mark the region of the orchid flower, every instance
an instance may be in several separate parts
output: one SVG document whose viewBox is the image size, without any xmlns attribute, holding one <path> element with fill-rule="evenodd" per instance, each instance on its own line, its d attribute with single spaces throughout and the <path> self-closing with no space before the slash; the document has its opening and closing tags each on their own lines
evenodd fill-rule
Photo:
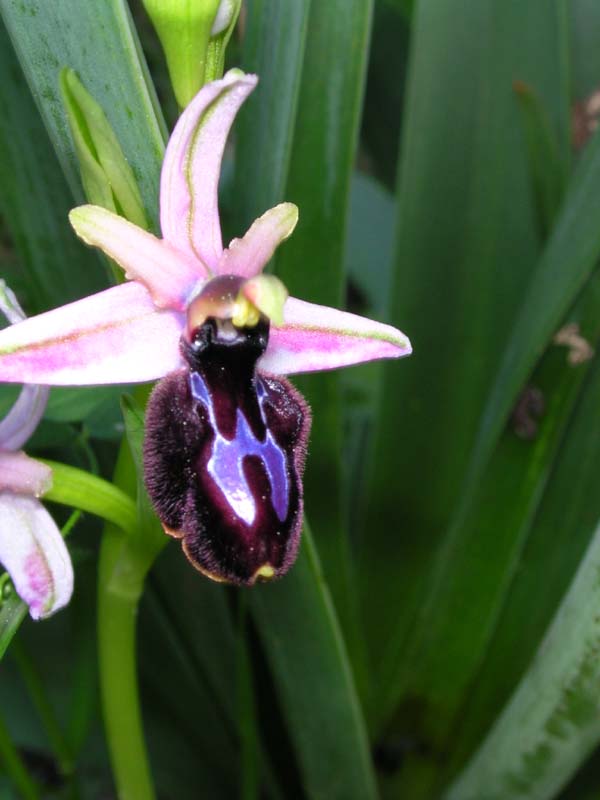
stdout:
<svg viewBox="0 0 600 800">
<path fill-rule="evenodd" d="M 17 593 L 28 606 L 31 617 L 35 619 L 46 617 L 63 607 L 70 599 L 73 587 L 73 570 L 64 540 L 53 519 L 39 499 L 52 485 L 52 471 L 49 467 L 27 456 L 21 449 L 36 428 L 44 412 L 49 389 L 39 386 L 24 386 L 12 408 L 0 423 L 0 561 L 10 576 Z M 0 311 L 15 325 L 25 317 L 13 293 L 0 281 Z"/>
<path fill-rule="evenodd" d="M 277 247 L 292 234 L 299 212 L 292 203 L 281 203 L 256 220 L 245 235 L 223 248 L 217 201 L 221 161 L 228 132 L 241 105 L 257 84 L 257 77 L 231 69 L 224 78 L 204 86 L 181 116 L 168 143 L 161 175 L 160 198 L 161 240 L 106 209 L 87 205 L 72 210 L 69 220 L 84 242 L 99 248 L 123 267 L 129 282 L 35 317 L 0 332 L 0 380 L 69 385 L 142 382 L 166 377 L 157 387 L 148 407 L 145 458 L 146 485 L 166 532 L 178 538 L 193 564 L 214 579 L 247 584 L 281 575 L 289 568 L 297 552 L 302 516 L 302 472 L 309 425 L 307 403 L 282 375 L 334 368 L 374 359 L 409 355 L 410 341 L 395 328 L 351 314 L 289 297 L 278 279 L 261 273 Z"/>
</svg>

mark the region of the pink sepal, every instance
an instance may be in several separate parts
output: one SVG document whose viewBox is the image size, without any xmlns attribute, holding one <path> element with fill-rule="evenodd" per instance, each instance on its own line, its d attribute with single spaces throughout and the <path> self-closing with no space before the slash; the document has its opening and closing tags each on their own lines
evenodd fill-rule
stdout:
<svg viewBox="0 0 600 800">
<path fill-rule="evenodd" d="M 409 355 L 412 351 L 409 340 L 398 330 L 391 326 L 376 322 L 363 317 L 331 308 L 289 298 L 284 307 L 284 325 L 280 327 L 271 326 L 269 344 L 266 353 L 259 362 L 259 368 L 265 372 L 282 375 L 331 369 L 381 358 L 395 358 Z"/>
<path fill-rule="evenodd" d="M 183 315 L 174 311 L 157 311 L 147 290 L 138 282 L 129 282 L 44 313 L 0 331 L 0 381 L 54 385 L 86 385 L 142 382 L 154 380 L 180 366 L 179 340 L 184 320 Z"/>
<path fill-rule="evenodd" d="M 71 210 L 69 219 L 78 236 L 89 245 L 98 247 L 124 269 L 127 278 L 141 282 L 149 290 L 156 307 L 184 311 L 189 300 L 189 296 L 197 282 L 205 280 L 209 273 L 201 262 L 175 250 L 172 246 L 110 211 L 95 205 L 85 205 Z"/>
<path fill-rule="evenodd" d="M 162 236 L 173 246 L 194 258 L 198 258 L 215 273 L 223 250 L 218 209 L 218 188 L 222 155 L 230 128 L 241 105 L 257 83 L 256 76 L 243 74 L 238 70 L 230 70 L 222 79 L 205 85 L 181 115 L 169 140 L 162 169 L 160 195 L 160 217 Z"/>
<path fill-rule="evenodd" d="M 240 239 L 234 239 L 222 254 L 218 267 L 219 274 L 234 274 L 247 278 L 251 278 L 259 274 L 270 259 L 279 245 L 292 234 L 298 220 L 298 209 L 293 203 L 282 203 L 268 211 L 255 221 L 244 236 Z"/>
</svg>

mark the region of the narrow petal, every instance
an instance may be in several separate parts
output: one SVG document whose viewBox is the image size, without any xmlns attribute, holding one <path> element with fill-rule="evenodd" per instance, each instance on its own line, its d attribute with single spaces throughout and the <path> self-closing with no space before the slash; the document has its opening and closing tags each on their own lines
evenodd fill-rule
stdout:
<svg viewBox="0 0 600 800">
<path fill-rule="evenodd" d="M 155 304 L 161 308 L 170 308 L 181 311 L 185 309 L 191 293 L 199 280 L 205 280 L 209 273 L 201 262 L 177 251 L 167 243 L 110 211 L 95 205 L 85 205 L 72 210 L 69 215 L 70 222 L 78 235 L 89 245 L 98 247 L 125 270 L 126 277 L 143 283 L 149 291 Z"/>
<path fill-rule="evenodd" d="M 0 450 L 15 451 L 20 449 L 31 436 L 43 416 L 45 410 L 49 392 L 48 387 L 32 385 L 26 385 L 22 389 L 16 401 L 8 413 L 0 423 Z"/>
<path fill-rule="evenodd" d="M 35 619 L 46 617 L 63 607 L 70 599 L 73 587 L 73 571 L 69 555 L 62 537 L 53 519 L 40 502 L 32 497 L 4 492 L 0 494 L 0 562 L 9 573 L 18 594 L 29 607 L 30 615 Z"/>
<path fill-rule="evenodd" d="M 84 385 L 141 382 L 153 380 L 180 366 L 179 339 L 184 322 L 183 315 L 173 311 L 157 311 L 147 290 L 138 282 L 129 282 L 29 319 L 0 331 L 0 381 L 57 385 Z"/>
<path fill-rule="evenodd" d="M 219 274 L 233 274 L 248 278 L 258 275 L 273 255 L 278 245 L 291 235 L 298 221 L 298 209 L 293 203 L 282 203 L 268 211 L 254 222 L 242 239 L 233 239 L 228 248 L 223 253 L 218 268 Z"/>
<path fill-rule="evenodd" d="M 5 281 L 0 279 L 0 312 L 5 316 L 9 323 L 14 324 L 23 320 L 26 316 L 19 303 L 13 291 L 8 286 Z"/>
<path fill-rule="evenodd" d="M 289 298 L 284 308 L 285 324 L 281 327 L 271 326 L 268 350 L 259 362 L 259 367 L 262 371 L 274 374 L 289 374 L 331 369 L 381 358 L 391 358 L 409 355 L 412 351 L 409 340 L 397 329 L 350 313 Z"/>
<path fill-rule="evenodd" d="M 16 493 L 39 497 L 52 487 L 52 471 L 50 467 L 28 456 L 22 452 L 0 452 L 0 492 L 10 491 Z"/>
<path fill-rule="evenodd" d="M 228 133 L 239 108 L 257 82 L 257 77 L 231 69 L 223 79 L 205 85 L 181 116 L 170 138 L 162 168 L 160 198 L 162 235 L 171 245 L 206 264 L 212 271 L 216 271 L 223 250 L 218 209 L 218 188 L 221 160 Z"/>
</svg>

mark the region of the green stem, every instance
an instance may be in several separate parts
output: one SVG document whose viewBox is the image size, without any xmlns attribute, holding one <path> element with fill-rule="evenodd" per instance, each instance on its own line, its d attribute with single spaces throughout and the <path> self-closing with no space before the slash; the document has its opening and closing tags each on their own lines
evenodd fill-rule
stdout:
<svg viewBox="0 0 600 800">
<path fill-rule="evenodd" d="M 40 800 L 40 794 L 36 785 L 29 775 L 25 766 L 11 739 L 7 728 L 1 715 L 0 716 L 0 761 L 4 764 L 7 774 L 20 796 L 24 800 Z"/>
<path fill-rule="evenodd" d="M 135 502 L 121 489 L 113 484 L 86 471 L 50 460 L 39 459 L 51 467 L 53 472 L 53 485 L 44 495 L 44 499 L 77 508 L 100 517 L 126 531 L 134 530 L 137 525 L 137 512 Z"/>
<path fill-rule="evenodd" d="M 136 642 L 136 624 L 138 604 L 143 591 L 145 578 L 156 556 L 164 544 L 164 537 L 151 536 L 150 523 L 136 510 L 135 524 L 122 535 L 111 523 L 106 525 L 100 552 L 98 595 L 98 637 L 100 684 L 106 735 L 118 797 L 122 800 L 152 800 L 155 796 L 144 740 L 137 679 Z M 130 497 L 140 491 L 134 459 L 128 441 L 124 440 L 120 449 L 114 480 L 120 491 Z M 148 387 L 140 387 L 136 396 L 144 401 L 148 393 Z"/>
<path fill-rule="evenodd" d="M 142 593 L 145 574 L 149 565 L 141 563 L 139 551 L 131 545 L 131 539 L 126 539 L 111 526 L 107 526 L 102 542 L 100 555 L 98 611 L 99 661 L 101 690 L 106 734 L 118 796 L 122 800 L 151 800 L 155 797 L 145 747 L 138 691 L 136 653 L 136 620 L 138 603 Z"/>
</svg>

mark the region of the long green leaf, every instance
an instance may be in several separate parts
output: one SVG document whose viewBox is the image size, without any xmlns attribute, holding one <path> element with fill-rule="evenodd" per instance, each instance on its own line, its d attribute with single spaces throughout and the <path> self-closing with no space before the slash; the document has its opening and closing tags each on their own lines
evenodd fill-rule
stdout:
<svg viewBox="0 0 600 800">
<path fill-rule="evenodd" d="M 164 147 L 165 130 L 125 0 L 108 0 L 102 3 L 81 3 L 77 0 L 43 3 L 32 0 L 2 0 L 0 7 L 7 28 L 35 99 L 38 104 L 64 172 L 75 196 L 82 200 L 78 166 L 59 92 L 59 71 L 66 66 L 74 69 L 90 93 L 104 110 L 137 180 L 149 218 L 156 224 L 158 216 L 158 190 L 159 168 Z"/>
<path fill-rule="evenodd" d="M 103 282 L 103 271 L 95 254 L 80 244 L 73 235 L 67 220 L 67 214 L 73 203 L 38 111 L 31 97 L 4 26 L 0 23 L 0 140 L 0 211 L 13 239 L 18 270 L 14 276 L 4 275 L 17 293 L 29 314 L 36 313 L 100 289 Z"/>
<path fill-rule="evenodd" d="M 534 800 L 554 797 L 586 756 L 600 740 L 600 662 L 597 656 L 600 646 L 600 627 L 598 613 L 600 602 L 600 530 L 599 526 L 571 586 L 531 666 L 498 721 L 465 771 L 445 796 L 449 800 L 524 798 Z"/>
<path fill-rule="evenodd" d="M 562 318 L 591 273 L 600 255 L 600 229 L 597 222 L 600 211 L 600 193 L 597 188 L 600 171 L 600 136 L 594 136 L 578 166 L 554 233 L 538 266 L 512 331 L 482 419 L 470 466 L 469 476 L 476 476 L 487 459 L 518 392 L 544 347 L 560 324 Z"/>
<path fill-rule="evenodd" d="M 353 681 L 352 672 L 330 596 L 322 574 L 309 531 L 305 528 L 303 542 L 297 564 L 284 580 L 274 585 L 255 587 L 249 597 L 251 610 L 273 672 L 275 686 L 301 767 L 305 791 L 310 798 L 327 798 L 331 800 L 368 800 L 375 797 L 376 793 L 364 723 Z"/>
<path fill-rule="evenodd" d="M 518 6 L 498 0 L 444 4 L 431 0 L 420 0 L 414 20 L 409 85 L 400 164 L 395 275 L 392 320 L 411 336 L 415 355 L 405 363 L 387 365 L 381 404 L 371 493 L 361 555 L 362 596 L 374 665 L 402 655 L 403 644 L 413 625 L 422 632 L 429 622 L 419 615 L 432 558 L 438 550 L 461 492 L 478 422 L 523 293 L 539 251 L 530 187 L 528 162 L 512 83 L 519 78 L 535 89 L 556 128 L 562 153 L 569 147 L 562 1 L 534 0 L 524 16 Z"/>
<path fill-rule="evenodd" d="M 282 0 L 250 0 L 247 4 L 247 27 L 243 41 L 242 66 L 246 71 L 258 73 L 260 80 L 259 86 L 240 113 L 237 125 L 237 136 L 234 203 L 235 234 L 239 235 L 264 211 L 285 199 L 284 189 L 289 167 L 293 128 L 295 122 L 309 10 L 311 0 L 297 0 L 293 4 Z"/>
<path fill-rule="evenodd" d="M 430 779 L 434 785 L 440 781 L 440 763 L 447 752 L 455 765 L 465 746 L 455 733 L 461 726 L 464 705 L 469 703 L 476 674 L 493 640 L 493 651 L 499 656 L 494 638 L 498 619 L 512 591 L 512 584 L 522 567 L 522 553 L 534 531 L 534 520 L 547 492 L 554 492 L 564 505 L 572 500 L 569 486 L 547 488 L 552 471 L 563 459 L 563 446 L 570 441 L 569 422 L 580 413 L 578 402 L 591 364 L 589 360 L 575 366 L 569 362 L 564 348 L 552 347 L 534 374 L 528 391 L 543 399 L 545 411 L 540 420 L 524 406 L 522 416 L 505 433 L 489 465 L 472 508 L 460 531 L 460 545 L 452 553 L 452 561 L 434 588 L 421 618 L 428 620 L 414 636 L 406 650 L 390 662 L 391 672 L 382 667 L 381 676 L 388 698 L 380 707 L 391 708 L 402 691 L 407 708 L 415 697 L 420 699 L 420 709 L 399 713 L 397 723 L 427 744 L 427 753 L 408 756 L 403 767 L 403 787 L 411 787 L 409 773 L 419 773 L 419 783 L 424 782 L 425 762 L 429 762 Z M 516 630 L 505 631 L 504 647 L 508 649 L 497 665 L 492 661 L 488 665 L 503 685 L 508 675 L 514 679 L 514 665 L 525 663 L 523 650 L 532 652 L 524 643 L 515 656 L 513 634 L 522 629 L 523 640 L 530 643 L 533 632 L 531 621 L 531 583 L 520 593 Z M 600 286 L 598 281 L 572 312 L 593 344 L 600 340 Z M 545 584 L 544 597 L 556 596 L 550 576 L 538 576 Z M 566 524 L 564 535 L 576 539 L 578 532 Z M 394 673 L 393 666 L 402 656 L 405 670 Z M 530 438 L 518 438 L 514 429 L 520 430 Z M 572 569 L 563 580 L 572 578 Z"/>
<path fill-rule="evenodd" d="M 309 15 L 304 62 L 289 174 L 286 186 L 286 196 L 300 207 L 300 222 L 293 237 L 277 256 L 275 269 L 292 294 L 309 300 L 340 307 L 345 303 L 344 249 L 350 201 L 351 179 L 355 158 L 364 87 L 372 10 L 372 0 L 333 0 L 327 3 L 312 3 Z M 331 374 L 306 377 L 298 382 L 313 410 L 313 423 L 305 483 L 305 504 L 316 530 L 320 557 L 355 663 L 359 646 L 353 605 L 352 580 L 348 552 L 347 527 L 342 511 L 341 458 L 342 418 L 339 374 Z"/>
<path fill-rule="evenodd" d="M 533 522 L 503 609 L 496 623 L 494 636 L 479 674 L 471 686 L 454 734 L 456 744 L 452 751 L 450 769 L 454 770 L 477 745 L 525 671 L 560 601 L 564 595 L 589 542 L 594 522 L 600 515 L 600 498 L 595 488 L 600 468 L 600 371 L 596 365 L 585 384 L 560 450 Z M 599 287 L 596 279 L 596 297 Z"/>
</svg>

